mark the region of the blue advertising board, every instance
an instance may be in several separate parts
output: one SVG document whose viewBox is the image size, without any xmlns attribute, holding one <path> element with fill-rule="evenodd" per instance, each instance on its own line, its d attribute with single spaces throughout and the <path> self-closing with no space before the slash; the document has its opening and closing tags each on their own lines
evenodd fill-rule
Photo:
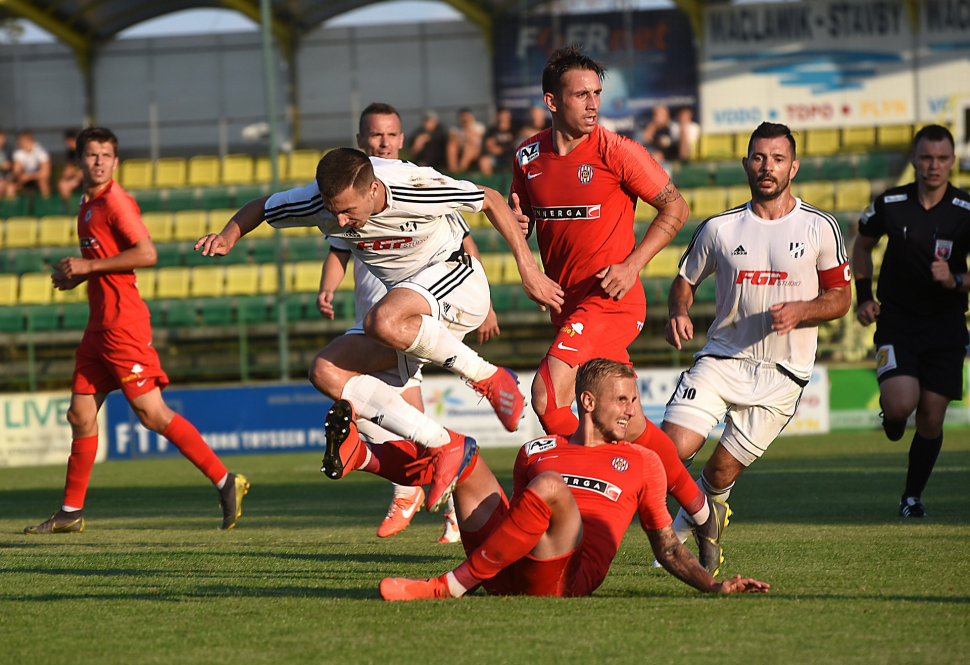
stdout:
<svg viewBox="0 0 970 665">
<path fill-rule="evenodd" d="M 215 388 L 165 389 L 164 398 L 169 407 L 192 423 L 198 429 L 209 446 L 219 454 L 261 454 L 275 452 L 292 452 L 323 449 L 325 445 L 323 422 L 332 401 L 305 383 L 239 386 Z M 145 455 L 179 455 L 177 449 L 162 436 L 143 427 L 120 392 L 112 392 L 106 400 L 109 459 L 129 459 Z"/>
<path fill-rule="evenodd" d="M 697 114 L 698 84 L 694 36 L 687 16 L 678 10 L 656 10 L 564 15 L 502 16 L 494 26 L 496 99 L 498 104 L 514 109 L 523 109 L 542 101 L 541 72 L 550 52 L 567 44 L 581 45 L 585 53 L 608 66 L 601 101 L 600 115 L 621 125 L 635 118 L 648 117 L 653 107 L 661 103 L 669 107 L 690 106 Z"/>
</svg>

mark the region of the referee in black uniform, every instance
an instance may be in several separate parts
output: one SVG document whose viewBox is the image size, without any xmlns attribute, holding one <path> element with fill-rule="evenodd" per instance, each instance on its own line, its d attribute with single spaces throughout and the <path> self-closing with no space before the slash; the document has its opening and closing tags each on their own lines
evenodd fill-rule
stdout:
<svg viewBox="0 0 970 665">
<path fill-rule="evenodd" d="M 909 416 L 916 410 L 916 430 L 910 450 L 906 485 L 898 508 L 902 517 L 926 517 L 921 497 L 942 446 L 942 426 L 949 401 L 962 399 L 963 375 L 968 339 L 966 316 L 970 278 L 967 272 L 967 257 L 970 250 L 970 196 L 947 182 L 955 161 L 954 141 L 950 131 L 938 124 L 922 128 L 914 137 L 912 161 L 916 172 L 916 182 L 884 192 L 862 216 L 852 256 L 858 297 L 857 318 L 865 327 L 877 321 L 875 341 L 877 347 L 876 364 L 885 433 L 890 440 L 897 441 L 903 437 Z M 889 236 L 878 284 L 878 303 L 873 297 L 871 278 L 873 274 L 872 251 L 883 234 Z"/>
</svg>

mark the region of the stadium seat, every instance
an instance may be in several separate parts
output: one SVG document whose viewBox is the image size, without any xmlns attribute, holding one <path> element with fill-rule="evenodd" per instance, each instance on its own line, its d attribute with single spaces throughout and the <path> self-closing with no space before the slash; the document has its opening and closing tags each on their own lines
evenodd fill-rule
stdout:
<svg viewBox="0 0 970 665">
<path fill-rule="evenodd" d="M 12 305 L 17 304 L 19 280 L 17 275 L 9 274 L 2 274 L 0 277 L 0 305 Z"/>
<path fill-rule="evenodd" d="M 156 248 L 157 258 L 155 268 L 170 267 L 174 267 L 182 265 L 182 249 L 179 244 L 171 243 L 164 243 L 160 244 L 156 244 Z"/>
<path fill-rule="evenodd" d="M 715 166 L 714 183 L 718 186 L 728 186 L 745 185 L 747 182 L 747 176 L 740 162 L 733 161 L 719 163 Z"/>
<path fill-rule="evenodd" d="M 514 256 L 510 253 L 499 254 L 502 258 L 502 283 L 509 284 L 521 284 L 521 276 L 516 262 Z M 541 264 L 539 258 L 535 257 L 537 264 Z"/>
<path fill-rule="evenodd" d="M 278 293 L 278 271 L 276 263 L 262 263 L 258 265 L 259 270 L 258 291 L 261 294 L 274 294 Z"/>
<path fill-rule="evenodd" d="M 479 212 L 475 213 L 462 213 L 465 220 L 470 229 L 476 229 L 493 228 L 486 216 L 484 212 Z"/>
<path fill-rule="evenodd" d="M 183 158 L 159 158 L 155 163 L 154 187 L 161 188 L 184 187 L 186 183 L 187 167 L 187 161 Z"/>
<path fill-rule="evenodd" d="M 224 157 L 222 161 L 222 175 L 221 182 L 226 185 L 235 184 L 249 184 L 253 181 L 254 171 L 254 160 L 250 155 L 244 154 L 231 154 Z"/>
<path fill-rule="evenodd" d="M 162 190 L 143 190 L 132 193 L 142 213 L 157 212 L 163 210 L 162 201 Z"/>
<path fill-rule="evenodd" d="M 62 215 L 65 211 L 65 203 L 57 194 L 49 197 L 35 197 L 33 201 L 32 212 L 33 216 L 37 217 L 41 217 L 53 215 Z M 72 202 L 70 206 L 76 206 L 76 202 Z"/>
<path fill-rule="evenodd" d="M 27 308 L 27 331 L 48 331 L 58 329 L 59 313 L 59 306 L 50 304 L 41 304 L 39 305 L 33 305 Z"/>
<path fill-rule="evenodd" d="M 882 148 L 892 148 L 909 147 L 913 137 L 913 127 L 910 125 L 889 125 L 877 127 L 876 132 L 877 137 L 876 142 Z"/>
<path fill-rule="evenodd" d="M 831 155 L 837 153 L 840 147 L 840 137 L 838 129 L 810 129 L 805 132 L 804 154 L 809 155 Z"/>
<path fill-rule="evenodd" d="M 21 304 L 47 304 L 52 301 L 54 289 L 51 279 L 50 273 L 44 272 L 39 272 L 35 273 L 28 273 L 21 275 L 20 282 L 18 302 Z"/>
<path fill-rule="evenodd" d="M 23 196 L 16 196 L 18 197 L 0 199 L 0 219 L 13 217 L 24 216 L 28 214 L 28 206 L 29 202 L 27 197 Z"/>
<path fill-rule="evenodd" d="M 231 265 L 226 268 L 226 295 L 254 295 L 258 293 L 259 281 L 259 266 L 252 264 L 240 264 L 236 265 Z"/>
<path fill-rule="evenodd" d="M 13 260 L 13 271 L 18 274 L 22 274 L 32 272 L 42 272 L 46 269 L 45 253 L 42 249 L 21 248 L 16 251 Z"/>
<path fill-rule="evenodd" d="M 488 253 L 492 252 L 503 251 L 507 246 L 498 231 L 493 228 L 487 229 L 472 229 L 470 233 L 473 240 L 478 248 L 480 253 Z"/>
<path fill-rule="evenodd" d="M 258 183 L 267 183 L 271 182 L 272 177 L 270 160 L 268 156 L 261 156 L 256 159 L 254 180 Z M 278 181 L 285 182 L 290 180 L 287 155 L 284 153 L 279 153 L 277 162 L 278 168 Z"/>
<path fill-rule="evenodd" d="M 727 202 L 727 190 L 723 187 L 702 187 L 692 190 L 690 200 L 689 198 L 690 210 L 691 217 L 706 218 L 725 211 Z"/>
<path fill-rule="evenodd" d="M 156 269 L 150 268 L 136 270 L 136 284 L 140 295 L 143 300 L 149 300 L 154 299 L 155 295 L 157 277 L 156 274 Z"/>
<path fill-rule="evenodd" d="M 321 259 L 319 250 L 321 234 L 315 232 L 312 237 L 300 237 L 288 239 L 287 246 L 287 260 L 291 262 L 312 261 L 317 262 Z"/>
<path fill-rule="evenodd" d="M 25 326 L 24 308 L 17 306 L 0 306 L 0 332 L 7 332 L 14 333 L 23 331 Z"/>
<path fill-rule="evenodd" d="M 201 314 L 203 325 L 230 325 L 233 321 L 233 302 L 231 298 L 207 298 L 202 301 L 202 309 Z"/>
<path fill-rule="evenodd" d="M 210 234 L 214 233 L 216 234 L 220 233 L 229 221 L 238 210 L 234 208 L 217 208 L 208 210 L 208 220 L 206 228 L 206 232 Z"/>
<path fill-rule="evenodd" d="M 53 289 L 52 301 L 55 303 L 87 303 L 87 283 L 86 280 L 73 289 L 67 290 L 63 290 Z"/>
<path fill-rule="evenodd" d="M 289 170 L 287 179 L 301 183 L 309 183 L 315 179 L 318 164 L 321 158 L 321 153 L 316 150 L 293 150 L 289 156 Z"/>
<path fill-rule="evenodd" d="M 233 188 L 235 192 L 234 197 L 234 204 L 238 209 L 250 201 L 265 196 L 269 193 L 266 185 L 259 184 L 253 185 L 238 185 Z"/>
<path fill-rule="evenodd" d="M 711 303 L 715 302 L 715 288 L 716 280 L 712 277 L 708 277 L 699 284 L 694 295 L 694 301 L 700 303 Z"/>
<path fill-rule="evenodd" d="M 185 298 L 189 296 L 190 280 L 190 269 L 182 267 L 170 267 L 168 268 L 159 268 L 156 272 L 156 297 L 161 299 L 170 298 Z"/>
<path fill-rule="evenodd" d="M 221 159 L 216 156 L 200 155 L 192 157 L 188 160 L 188 168 L 187 185 L 195 187 L 208 187 L 220 184 L 221 174 Z"/>
<path fill-rule="evenodd" d="M 518 287 L 513 284 L 490 284 L 490 296 L 493 309 L 498 313 L 502 313 L 514 311 L 515 305 L 515 291 Z"/>
<path fill-rule="evenodd" d="M 250 241 L 251 245 L 254 262 L 262 264 L 276 261 L 276 244 L 275 239 L 271 235 L 270 238 L 257 238 Z M 259 228 L 268 227 L 272 233 L 274 229 L 266 224 L 262 224 Z M 248 237 L 254 235 L 248 233 Z"/>
<path fill-rule="evenodd" d="M 856 179 L 836 183 L 836 199 L 834 209 L 841 211 L 861 211 L 868 207 L 871 202 L 871 190 L 869 181 L 864 179 Z"/>
<path fill-rule="evenodd" d="M 655 208 L 647 203 L 639 200 L 636 203 L 636 207 L 634 217 L 634 223 L 650 223 L 655 217 L 657 212 Z"/>
<path fill-rule="evenodd" d="M 848 127 L 842 129 L 842 149 L 848 151 L 854 151 L 867 150 L 876 145 L 876 128 L 873 126 L 861 126 L 857 127 Z"/>
<path fill-rule="evenodd" d="M 68 303 L 63 306 L 61 324 L 61 328 L 65 330 L 80 330 L 86 328 L 89 317 L 89 306 L 85 303 Z"/>
<path fill-rule="evenodd" d="M 818 179 L 836 181 L 852 179 L 853 174 L 853 166 L 851 161 L 845 157 L 832 157 L 823 160 L 821 166 Z"/>
<path fill-rule="evenodd" d="M 225 268 L 220 265 L 207 265 L 203 266 L 197 266 L 191 269 L 191 280 L 189 293 L 191 297 L 222 297 L 225 293 Z"/>
<path fill-rule="evenodd" d="M 481 262 L 485 271 L 488 283 L 491 284 L 502 284 L 504 273 L 504 254 L 483 254 L 481 257 Z"/>
<path fill-rule="evenodd" d="M 170 300 L 166 302 L 165 319 L 165 325 L 171 327 L 189 327 L 197 325 L 198 321 L 197 306 L 197 302 L 193 299 L 187 299 L 183 300 Z"/>
<path fill-rule="evenodd" d="M 232 197 L 228 186 L 215 186 L 205 188 L 201 190 L 201 207 L 206 210 L 218 208 L 226 208 L 231 205 Z"/>
<path fill-rule="evenodd" d="M 142 219 L 145 224 L 154 243 L 163 243 L 173 240 L 173 214 L 166 212 L 151 212 L 142 214 Z"/>
<path fill-rule="evenodd" d="M 675 183 L 678 188 L 688 188 L 709 186 L 711 180 L 708 164 L 704 163 L 700 164 L 693 164 L 687 163 L 682 165 L 679 171 L 675 175 Z"/>
<path fill-rule="evenodd" d="M 268 301 L 265 296 L 250 296 L 237 298 L 237 318 L 240 323 L 261 323 L 269 320 L 269 312 Z"/>
<path fill-rule="evenodd" d="M 126 190 L 149 189 L 153 187 L 153 175 L 154 165 L 150 159 L 127 159 L 122 162 L 120 166 L 119 183 Z"/>
<path fill-rule="evenodd" d="M 196 189 L 172 189 L 167 191 L 166 208 L 173 212 L 181 210 L 188 210 L 196 208 Z"/>
<path fill-rule="evenodd" d="M 734 157 L 735 137 L 730 134 L 705 134 L 701 134 L 700 143 L 700 157 L 705 160 L 716 159 L 728 159 Z"/>
<path fill-rule="evenodd" d="M 38 222 L 36 218 L 32 217 L 10 217 L 4 224 L 4 247 L 32 247 L 37 245 L 38 231 Z"/>
<path fill-rule="evenodd" d="M 647 264 L 641 271 L 641 277 L 646 277 L 651 278 L 655 277 L 672 278 L 677 275 L 679 268 L 679 262 L 682 255 L 686 248 L 680 245 L 674 246 L 669 245 L 665 247 L 652 259 Z"/>
<path fill-rule="evenodd" d="M 648 279 L 640 279 L 644 288 L 647 305 L 660 305 L 666 302 L 667 294 L 670 284 L 670 280 L 662 278 L 652 278 Z"/>
<path fill-rule="evenodd" d="M 869 179 L 885 179 L 889 177 L 889 167 L 890 163 L 889 154 L 884 152 L 873 152 L 868 154 L 859 155 L 856 170 L 857 177 Z"/>
<path fill-rule="evenodd" d="M 750 133 L 737 133 L 733 136 L 735 137 L 734 148 L 734 155 L 735 159 L 739 159 L 747 157 L 748 151 L 748 146 L 750 139 Z"/>
<path fill-rule="evenodd" d="M 294 274 L 293 291 L 298 292 L 309 292 L 318 293 L 321 279 L 321 263 L 318 261 L 301 261 L 293 264 Z M 348 264 L 348 272 L 353 272 L 349 269 L 352 266 Z"/>
<path fill-rule="evenodd" d="M 208 213 L 204 211 L 198 211 L 188 210 L 175 213 L 174 218 L 174 225 L 172 238 L 177 241 L 189 241 L 194 244 L 198 239 L 206 235 L 208 231 Z"/>
<path fill-rule="evenodd" d="M 737 185 L 728 188 L 728 201 L 727 205 L 728 209 L 737 207 L 746 203 L 751 199 L 751 191 L 749 185 Z"/>
<path fill-rule="evenodd" d="M 802 183 L 793 183 L 793 191 L 794 195 L 815 207 L 825 211 L 832 211 L 835 207 L 835 200 L 833 186 L 832 182 L 822 181 L 814 181 Z"/>
<path fill-rule="evenodd" d="M 61 215 L 43 217 L 40 221 L 39 226 L 38 243 L 42 246 L 64 246 L 73 244 L 76 225 L 75 218 Z"/>
<path fill-rule="evenodd" d="M 346 291 L 353 291 L 355 284 L 353 257 L 347 263 L 345 274 L 337 290 Z M 318 269 L 320 268 L 320 264 L 318 264 Z"/>
</svg>

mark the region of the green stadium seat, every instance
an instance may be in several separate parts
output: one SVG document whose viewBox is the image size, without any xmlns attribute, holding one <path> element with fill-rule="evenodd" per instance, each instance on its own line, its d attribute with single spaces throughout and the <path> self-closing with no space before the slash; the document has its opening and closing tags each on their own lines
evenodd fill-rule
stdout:
<svg viewBox="0 0 970 665">
<path fill-rule="evenodd" d="M 233 323 L 233 302 L 231 298 L 207 298 L 202 301 L 202 323 L 205 325 L 228 325 Z"/>
<path fill-rule="evenodd" d="M 266 296 L 245 296 L 237 298 L 237 317 L 240 323 L 262 323 L 269 320 L 269 308 Z"/>
<path fill-rule="evenodd" d="M 261 198 L 267 194 L 269 190 L 265 190 L 263 185 L 255 184 L 257 185 L 237 185 L 235 189 L 234 204 L 238 210 L 245 204 L 254 199 Z"/>
<path fill-rule="evenodd" d="M 742 166 L 739 162 L 722 162 L 715 165 L 714 181 L 715 185 L 729 187 L 727 186 L 747 185 L 747 176 Z"/>
<path fill-rule="evenodd" d="M 14 253 L 16 252 L 5 250 L 0 252 L 0 273 L 6 273 L 13 272 Z"/>
<path fill-rule="evenodd" d="M 698 285 L 694 298 L 695 302 L 702 303 L 711 303 L 715 301 L 715 285 L 716 281 L 713 277 L 709 277 Z"/>
<path fill-rule="evenodd" d="M 185 299 L 183 300 L 171 300 L 167 301 L 165 325 L 169 327 L 191 327 L 197 325 L 198 321 L 197 308 L 197 302 L 193 299 Z"/>
<path fill-rule="evenodd" d="M 182 249 L 181 258 L 185 266 L 190 267 L 202 266 L 223 265 L 226 263 L 226 259 L 236 254 L 236 250 L 232 251 L 229 256 L 203 256 L 200 251 L 194 250 L 194 242 L 184 242 L 179 245 Z M 240 251 L 239 254 L 244 255 L 246 251 Z"/>
<path fill-rule="evenodd" d="M 63 310 L 61 324 L 61 328 L 67 330 L 80 330 L 85 328 L 87 324 L 89 316 L 89 306 L 85 303 L 68 303 L 63 306 Z"/>
<path fill-rule="evenodd" d="M 11 306 L 2 306 L 0 309 L 0 332 L 22 332 L 25 328 L 25 319 L 23 307 Z"/>
<path fill-rule="evenodd" d="M 184 187 L 186 183 L 187 171 L 187 161 L 183 158 L 162 158 L 155 161 L 155 166 L 154 187 L 161 188 Z"/>
<path fill-rule="evenodd" d="M 275 262 L 276 255 L 275 240 L 271 238 L 269 239 L 254 239 L 252 242 L 252 252 L 254 262 L 260 264 Z M 268 226 L 264 224 L 263 226 Z"/>
<path fill-rule="evenodd" d="M 490 284 L 491 300 L 493 308 L 497 313 L 504 313 L 514 311 L 515 307 L 515 291 L 518 287 L 514 284 Z"/>
<path fill-rule="evenodd" d="M 48 250 L 47 261 L 48 264 L 57 264 L 61 259 L 69 257 L 80 257 L 81 255 L 79 247 L 61 246 L 59 247 L 53 247 Z"/>
<path fill-rule="evenodd" d="M 13 217 L 24 216 L 28 215 L 28 206 L 29 202 L 27 197 L 22 196 L 0 199 L 0 219 Z"/>
<path fill-rule="evenodd" d="M 830 180 L 834 181 L 851 179 L 853 175 L 853 167 L 852 163 L 848 158 L 842 157 L 834 157 L 823 160 L 819 174 L 821 180 Z"/>
<path fill-rule="evenodd" d="M 229 188 L 222 186 L 214 186 L 203 189 L 201 195 L 201 205 L 204 210 L 209 210 L 230 207 L 232 200 Z"/>
<path fill-rule="evenodd" d="M 168 191 L 167 206 L 168 210 L 174 212 L 184 210 L 191 210 L 196 208 L 196 191 L 193 189 L 173 189 Z"/>
<path fill-rule="evenodd" d="M 165 301 L 150 299 L 145 301 L 150 313 L 152 326 L 163 326 L 165 306 Z"/>
<path fill-rule="evenodd" d="M 320 261 L 321 257 L 319 249 L 321 236 L 319 233 L 313 236 L 289 238 L 287 242 L 287 260 L 291 262 Z"/>
<path fill-rule="evenodd" d="M 160 190 L 142 190 L 132 193 L 142 213 L 151 213 L 163 210 L 162 199 L 162 194 Z"/>
<path fill-rule="evenodd" d="M 296 293 L 286 293 L 286 308 L 287 318 L 288 322 L 305 320 L 306 310 L 304 294 Z M 270 320 L 276 321 L 278 316 L 278 303 L 275 299 L 271 302 L 270 311 Z M 319 316 L 314 305 L 310 308 L 314 316 Z"/>
<path fill-rule="evenodd" d="M 23 248 L 16 250 L 13 259 L 13 271 L 19 274 L 34 272 L 42 272 L 46 269 L 45 252 L 41 249 L 30 249 Z"/>
<path fill-rule="evenodd" d="M 856 168 L 857 177 L 868 179 L 885 179 L 889 177 L 889 167 L 890 163 L 889 154 L 884 152 L 874 152 L 859 156 Z"/>
<path fill-rule="evenodd" d="M 647 305 L 661 305 L 667 302 L 667 291 L 672 280 L 668 279 L 655 278 L 641 279 L 646 296 Z"/>
<path fill-rule="evenodd" d="M 62 215 L 65 211 L 65 205 L 63 200 L 58 195 L 54 195 L 46 198 L 39 196 L 35 197 L 33 203 L 32 214 L 37 217 L 41 217 L 53 215 Z"/>
<path fill-rule="evenodd" d="M 157 260 L 155 267 L 160 268 L 176 267 L 182 265 L 182 250 L 180 245 L 175 243 L 156 244 Z"/>
<path fill-rule="evenodd" d="M 472 229 L 470 235 L 478 248 L 480 253 L 490 253 L 500 251 L 507 251 L 507 246 L 499 233 L 493 228 L 489 229 Z"/>
<path fill-rule="evenodd" d="M 48 305 L 34 305 L 27 308 L 27 331 L 48 331 L 58 329 L 59 309 L 59 305 L 50 304 Z"/>
<path fill-rule="evenodd" d="M 149 159 L 127 159 L 122 162 L 120 166 L 118 180 L 125 190 L 148 189 L 152 188 L 153 184 L 153 162 Z"/>
<path fill-rule="evenodd" d="M 219 184 L 221 177 L 221 159 L 216 156 L 200 155 L 192 157 L 188 161 L 187 184 L 193 187 L 207 187 Z"/>
<path fill-rule="evenodd" d="M 706 163 L 698 164 L 692 164 L 688 163 L 682 165 L 680 170 L 675 175 L 675 183 L 678 188 L 683 188 L 704 187 L 710 184 L 711 179 L 708 165 Z"/>
</svg>

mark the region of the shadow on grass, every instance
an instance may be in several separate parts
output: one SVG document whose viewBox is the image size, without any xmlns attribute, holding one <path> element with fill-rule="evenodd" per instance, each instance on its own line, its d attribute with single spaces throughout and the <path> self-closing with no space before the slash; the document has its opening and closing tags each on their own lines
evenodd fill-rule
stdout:
<svg viewBox="0 0 970 665">
<path fill-rule="evenodd" d="M 322 598 L 345 599 L 379 599 L 379 592 L 375 583 L 374 589 L 346 588 L 305 587 L 298 586 L 258 588 L 221 585 L 207 585 L 196 587 L 192 590 L 178 591 L 163 590 L 129 593 L 86 593 L 0 594 L 0 601 L 33 602 L 58 602 L 82 600 L 104 601 L 109 602 L 124 601 L 181 602 L 194 599 L 199 600 L 218 598 Z"/>
</svg>

